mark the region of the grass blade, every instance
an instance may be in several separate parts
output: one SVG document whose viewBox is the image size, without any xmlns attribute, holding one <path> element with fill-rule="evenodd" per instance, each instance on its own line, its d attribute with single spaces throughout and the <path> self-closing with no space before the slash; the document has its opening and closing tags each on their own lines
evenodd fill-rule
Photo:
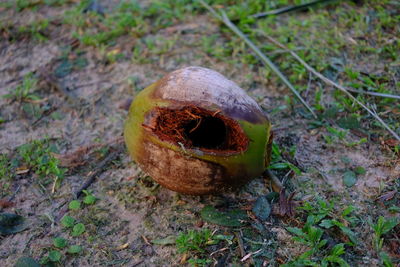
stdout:
<svg viewBox="0 0 400 267">
<path fill-rule="evenodd" d="M 338 89 L 346 94 L 355 102 L 363 108 L 369 113 L 385 128 L 391 133 L 393 137 L 399 141 L 400 141 L 400 136 L 389 127 L 375 111 L 369 108 L 363 103 L 356 98 L 350 93 L 348 89 L 324 76 L 309 65 L 299 56 L 294 52 L 290 50 L 284 45 L 279 42 L 273 38 L 267 35 L 265 35 L 270 41 L 279 47 L 286 50 L 287 51 L 301 64 L 310 72 L 323 81 L 327 84 L 328 84 Z"/>
<path fill-rule="evenodd" d="M 293 93 L 310 112 L 316 119 L 317 117 L 312 109 L 305 101 L 294 87 L 289 81 L 286 77 L 276 66 L 270 59 L 266 57 L 254 43 L 249 39 L 232 23 L 224 12 L 220 13 L 223 15 L 220 15 L 210 6 L 201 0 L 199 2 L 217 18 L 221 21 L 237 35 L 244 40 L 247 45 L 258 55 L 261 59 L 282 81 L 282 82 L 286 84 Z"/>
<path fill-rule="evenodd" d="M 293 6 L 289 6 L 280 8 L 277 9 L 264 12 L 255 14 L 250 17 L 256 18 L 260 18 L 272 15 L 278 15 L 284 13 L 295 11 L 298 11 L 306 9 L 316 5 L 323 4 L 327 4 L 331 2 L 337 2 L 341 0 L 316 0 L 308 3 L 301 4 Z"/>
</svg>

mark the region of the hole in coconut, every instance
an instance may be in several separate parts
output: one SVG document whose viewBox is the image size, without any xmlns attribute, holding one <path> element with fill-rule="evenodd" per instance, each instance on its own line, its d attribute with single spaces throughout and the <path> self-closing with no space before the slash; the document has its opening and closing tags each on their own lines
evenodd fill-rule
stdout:
<svg viewBox="0 0 400 267">
<path fill-rule="evenodd" d="M 147 124 L 142 125 L 146 128 L 150 130 L 162 140 L 174 143 L 178 145 L 184 145 L 186 149 L 197 148 L 205 151 L 224 152 L 240 152 L 246 150 L 248 145 L 248 139 L 238 123 L 234 120 L 220 114 L 220 112 L 211 111 L 201 108 L 193 106 L 187 106 L 180 109 L 157 108 L 150 113 L 150 117 Z"/>
<path fill-rule="evenodd" d="M 225 123 L 221 119 L 213 117 L 202 117 L 202 118 L 195 120 L 190 121 L 187 125 L 184 126 L 185 130 L 185 135 L 191 142 L 194 147 L 204 148 L 211 149 L 218 149 L 224 146 L 224 144 L 227 140 L 226 136 L 227 134 Z"/>
</svg>

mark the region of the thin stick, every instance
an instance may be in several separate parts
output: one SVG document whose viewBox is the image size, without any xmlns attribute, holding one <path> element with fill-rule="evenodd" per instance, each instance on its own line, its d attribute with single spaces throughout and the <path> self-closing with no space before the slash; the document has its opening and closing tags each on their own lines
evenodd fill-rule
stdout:
<svg viewBox="0 0 400 267">
<path fill-rule="evenodd" d="M 298 61 L 309 71 L 326 83 L 330 85 L 335 87 L 349 96 L 351 99 L 362 107 L 369 113 L 378 121 L 380 122 L 382 126 L 388 130 L 396 139 L 400 141 L 400 136 L 391 129 L 380 117 L 377 113 L 369 108 L 350 93 L 349 90 L 333 81 L 324 76 L 309 65 L 300 57 L 294 52 L 290 50 L 284 45 L 279 42 L 273 38 L 269 36 L 265 35 L 269 40 L 281 48 L 286 50 Z"/>
<path fill-rule="evenodd" d="M 236 26 L 232 23 L 223 11 L 221 17 L 212 7 L 207 4 L 202 0 L 198 1 L 217 18 L 221 21 L 237 35 L 244 40 L 246 44 L 250 47 L 273 72 L 286 84 L 293 93 L 310 112 L 316 119 L 317 117 L 312 109 L 305 101 L 297 91 L 294 87 L 283 74 L 270 59 L 265 56 L 254 43 L 249 40 Z"/>
<path fill-rule="evenodd" d="M 292 6 L 284 7 L 269 11 L 255 14 L 250 17 L 256 18 L 260 18 L 271 15 L 276 15 L 288 12 L 294 11 L 298 11 L 306 9 L 314 5 L 321 4 L 326 4 L 330 2 L 336 2 L 339 0 L 316 0 L 311 2 L 294 6 Z"/>
<path fill-rule="evenodd" d="M 358 90 L 350 88 L 346 88 L 348 91 L 357 93 L 370 95 L 379 97 L 388 98 L 399 99 L 400 101 L 400 97 L 399 95 L 395 95 L 383 93 L 371 92 L 370 91 Z"/>
<path fill-rule="evenodd" d="M 90 174 L 85 182 L 77 192 L 76 190 L 75 197 L 78 198 L 82 194 L 83 190 L 86 190 L 94 181 L 97 176 L 101 173 L 102 173 L 105 168 L 108 164 L 109 163 L 114 160 L 118 157 L 121 151 L 119 150 L 112 152 L 104 159 L 99 163 L 96 170 Z"/>
<path fill-rule="evenodd" d="M 241 230 L 238 234 L 238 232 L 235 232 L 236 237 L 238 242 L 239 250 L 242 258 L 246 255 L 244 247 L 242 238 L 241 237 Z"/>
</svg>

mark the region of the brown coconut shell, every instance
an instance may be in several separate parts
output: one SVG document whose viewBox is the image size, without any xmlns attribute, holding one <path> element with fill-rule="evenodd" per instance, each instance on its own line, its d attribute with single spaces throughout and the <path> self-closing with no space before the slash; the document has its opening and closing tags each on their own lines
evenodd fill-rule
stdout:
<svg viewBox="0 0 400 267">
<path fill-rule="evenodd" d="M 234 83 L 215 71 L 200 67 L 188 67 L 170 73 L 140 93 L 132 103 L 129 116 L 125 126 L 125 138 L 129 152 L 142 169 L 163 186 L 180 193 L 200 195 L 219 192 L 231 187 L 242 185 L 250 179 L 261 174 L 270 159 L 270 123 L 256 102 Z M 259 137 L 261 149 L 254 144 L 251 136 L 243 129 L 243 125 L 260 125 L 265 128 L 265 137 Z M 258 154 L 251 153 L 258 157 L 250 164 L 240 162 L 240 157 L 244 157 L 250 147 L 254 147 Z"/>
</svg>

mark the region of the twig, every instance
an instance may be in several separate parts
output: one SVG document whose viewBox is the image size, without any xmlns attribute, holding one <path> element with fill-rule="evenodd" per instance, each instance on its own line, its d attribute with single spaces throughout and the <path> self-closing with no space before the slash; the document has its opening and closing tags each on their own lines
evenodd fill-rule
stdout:
<svg viewBox="0 0 400 267">
<path fill-rule="evenodd" d="M 380 97 L 387 98 L 400 99 L 400 97 L 399 95 L 395 95 L 383 93 L 371 92 L 370 91 L 358 90 L 350 88 L 346 88 L 348 91 L 357 93 L 370 95 Z"/>
<path fill-rule="evenodd" d="M 58 107 L 54 106 L 51 106 L 53 107 L 49 107 L 51 108 L 47 110 L 42 113 L 41 116 L 32 123 L 31 126 L 34 126 L 38 123 L 44 118 L 48 116 L 53 113 L 53 112 L 57 110 Z"/>
<path fill-rule="evenodd" d="M 18 185 L 17 189 L 15 191 L 8 199 L 9 202 L 10 200 L 10 202 L 14 199 L 16 195 L 19 191 L 21 187 L 21 185 Z"/>
<path fill-rule="evenodd" d="M 235 232 L 236 237 L 238 241 L 239 251 L 240 249 L 240 254 L 242 258 L 246 255 L 243 243 L 243 241 L 241 237 L 241 230 L 238 234 L 238 232 Z"/>
<path fill-rule="evenodd" d="M 144 260 L 140 260 L 136 262 L 131 265 L 133 267 L 135 267 L 144 262 Z"/>
<path fill-rule="evenodd" d="M 105 168 L 108 164 L 110 162 L 116 159 L 120 153 L 120 151 L 113 151 L 115 152 L 111 152 L 105 159 L 100 162 L 95 171 L 90 174 L 85 182 L 75 194 L 75 198 L 80 198 L 78 197 L 82 194 L 83 190 L 85 190 L 93 183 L 95 179 Z"/>
<path fill-rule="evenodd" d="M 310 112 L 316 119 L 317 117 L 312 109 L 305 101 L 289 81 L 270 59 L 265 56 L 254 43 L 247 38 L 229 19 L 226 14 L 222 11 L 221 16 L 210 6 L 202 0 L 198 1 L 217 18 L 221 21 L 237 35 L 244 40 L 246 44 L 250 47 L 273 72 L 286 84 L 293 93 Z"/>
<path fill-rule="evenodd" d="M 264 249 L 262 248 L 258 250 L 257 251 L 248 253 L 248 254 L 241 259 L 241 262 L 244 262 L 252 256 L 262 251 Z"/>
<path fill-rule="evenodd" d="M 316 0 L 311 2 L 293 6 L 289 6 L 276 9 L 265 12 L 255 14 L 250 17 L 256 18 L 260 18 L 271 15 L 276 15 L 293 11 L 298 11 L 303 10 L 315 5 L 322 4 L 326 4 L 330 2 L 336 2 L 341 0 Z"/>
<path fill-rule="evenodd" d="M 349 90 L 333 81 L 324 76 L 309 65 L 299 56 L 294 52 L 287 48 L 287 47 L 268 35 L 263 35 L 266 37 L 272 42 L 276 45 L 283 49 L 285 49 L 300 63 L 310 72 L 312 73 L 326 83 L 338 89 L 348 95 L 351 99 L 362 107 L 369 113 L 378 121 L 380 122 L 382 126 L 388 130 L 396 139 L 400 141 L 400 136 L 391 129 L 380 117 L 377 113 L 373 111 L 360 101 L 352 95 L 349 91 Z"/>
<path fill-rule="evenodd" d="M 90 153 L 92 153 L 94 149 L 100 149 L 104 147 L 114 145 L 121 144 L 124 142 L 124 138 L 122 136 L 113 139 L 105 143 L 97 144 L 93 144 L 81 147 L 74 151 L 69 153 L 63 154 L 53 154 L 60 162 L 60 166 L 72 168 L 86 164 Z"/>
<path fill-rule="evenodd" d="M 84 189 L 85 190 L 93 183 L 95 179 L 105 168 L 108 164 L 110 162 L 116 158 L 120 153 L 120 148 L 116 149 L 118 150 L 112 152 L 98 164 L 96 171 L 90 173 L 84 184 L 80 187 L 80 189 L 75 192 L 74 196 L 77 200 L 82 193 Z M 65 214 L 68 210 L 68 206 L 64 206 L 70 201 L 66 200 L 61 203 L 57 208 L 57 210 L 60 210 L 59 214 L 56 219 L 56 221 L 59 221 Z M 114 139 L 116 142 L 118 145 L 120 142 L 120 138 Z"/>
</svg>

